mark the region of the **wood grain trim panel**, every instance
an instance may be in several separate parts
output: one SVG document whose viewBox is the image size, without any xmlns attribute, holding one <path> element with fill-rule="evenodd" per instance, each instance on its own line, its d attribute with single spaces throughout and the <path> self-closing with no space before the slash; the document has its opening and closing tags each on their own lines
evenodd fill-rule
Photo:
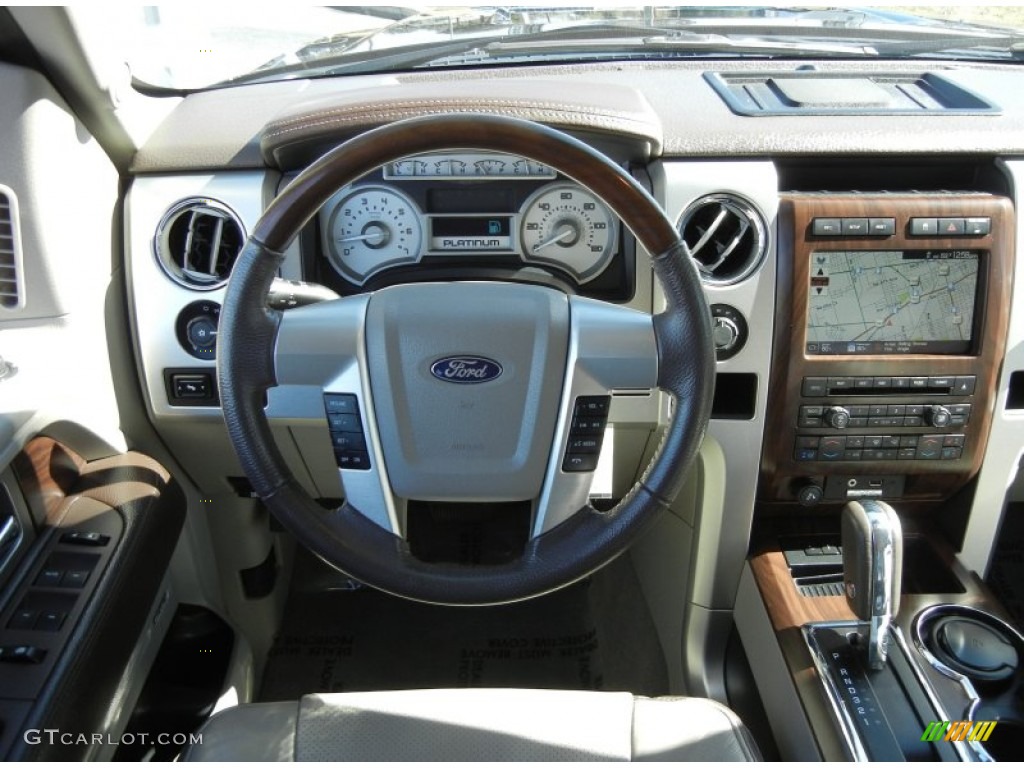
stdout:
<svg viewBox="0 0 1024 768">
<path fill-rule="evenodd" d="M 114 509 L 143 497 L 158 497 L 170 480 L 170 473 L 156 461 L 142 454 L 131 452 L 89 462 L 68 447 L 49 437 L 37 437 L 30 441 L 13 462 L 14 471 L 27 503 L 36 521 L 51 527 L 69 526 L 80 518 L 80 507 L 69 517 L 72 505 L 85 499 Z M 94 505 L 86 503 L 84 507 L 92 509 Z"/>
<path fill-rule="evenodd" d="M 941 195 L 784 195 L 779 213 L 779 254 L 775 333 L 759 496 L 764 501 L 792 501 L 794 479 L 839 473 L 862 474 L 898 474 L 907 476 L 905 499 L 936 500 L 950 496 L 980 470 L 996 400 L 998 378 L 1004 355 L 1014 271 L 1014 215 L 1009 199 L 985 194 L 953 193 Z M 806 354 L 806 321 L 811 255 L 814 250 L 901 250 L 905 249 L 946 249 L 986 251 L 989 255 L 982 263 L 979 275 L 979 338 L 974 355 L 910 355 L 830 356 Z M 879 462 L 796 462 L 794 452 L 803 377 L 855 375 L 976 375 L 978 384 L 973 398 L 925 396 L 929 403 L 972 402 L 972 414 L 967 427 L 956 432 L 966 434 L 966 447 L 960 460 Z M 940 217 L 988 216 L 992 221 L 991 234 L 982 237 L 928 238 L 907 236 L 910 217 Z M 811 233 L 811 222 L 816 218 L 896 218 L 896 236 L 884 238 L 815 237 Z M 847 434 L 911 434 L 921 432 L 912 428 L 876 428 L 872 430 L 847 430 Z M 909 402 L 905 397 L 883 396 L 858 398 L 856 403 Z M 849 397 L 815 398 L 814 405 L 847 404 Z M 800 433 L 822 434 L 826 431 L 810 429 Z"/>
<path fill-rule="evenodd" d="M 773 627 L 776 632 L 800 627 L 809 622 L 847 620 L 856 620 L 844 597 L 810 597 L 801 595 L 797 590 L 782 552 L 776 550 L 762 553 L 751 558 L 750 565 Z"/>
<path fill-rule="evenodd" d="M 85 461 L 81 456 L 50 437 L 37 437 L 30 441 L 15 459 L 12 465 L 30 509 L 37 522 L 45 522 L 50 526 L 60 518 L 62 505 L 66 496 L 71 495 L 86 465 Z"/>
<path fill-rule="evenodd" d="M 795 630 L 810 622 L 835 621 L 857 621 L 856 617 L 847 604 L 845 597 L 811 597 L 802 595 L 798 592 L 782 552 L 776 549 L 750 557 L 749 564 L 773 628 L 781 637 L 789 630 Z M 921 611 L 937 604 L 952 604 L 974 607 L 997 616 L 1012 625 L 1014 621 L 1000 602 L 974 573 L 967 571 L 956 559 L 949 547 L 939 540 L 928 537 L 929 543 L 966 590 L 961 593 L 902 593 L 898 621 L 908 636 L 913 618 Z"/>
</svg>

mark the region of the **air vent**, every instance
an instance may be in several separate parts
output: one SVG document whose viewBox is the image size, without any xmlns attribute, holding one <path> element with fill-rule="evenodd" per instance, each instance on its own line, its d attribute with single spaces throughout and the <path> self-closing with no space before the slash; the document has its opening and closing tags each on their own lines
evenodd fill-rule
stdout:
<svg viewBox="0 0 1024 768">
<path fill-rule="evenodd" d="M 16 309 L 22 306 L 22 287 L 20 271 L 22 266 L 21 247 L 18 226 L 18 215 L 17 202 L 12 190 L 0 184 L 0 309 Z"/>
<path fill-rule="evenodd" d="M 189 199 L 176 204 L 163 217 L 158 227 L 155 239 L 155 250 L 159 262 L 167 274 L 178 283 L 193 289 L 210 290 L 224 285 L 245 242 L 245 233 L 237 216 L 224 205 L 210 199 Z"/>
<path fill-rule="evenodd" d="M 767 250 L 767 231 L 762 218 L 753 204 L 738 196 L 730 194 L 715 194 L 700 198 L 689 206 L 680 218 L 678 228 L 701 272 L 704 282 L 715 285 L 728 285 L 742 281 L 759 267 Z"/>
</svg>

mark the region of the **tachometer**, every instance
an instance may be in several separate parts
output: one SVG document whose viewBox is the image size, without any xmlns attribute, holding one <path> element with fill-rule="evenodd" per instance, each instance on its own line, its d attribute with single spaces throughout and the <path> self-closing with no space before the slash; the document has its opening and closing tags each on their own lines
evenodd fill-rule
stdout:
<svg viewBox="0 0 1024 768">
<path fill-rule="evenodd" d="M 617 230 L 616 220 L 609 210 L 597 197 L 578 185 L 558 183 L 545 186 L 532 195 L 524 205 L 521 217 L 521 242 L 525 260 L 556 265 L 572 272 L 582 283 L 597 276 L 606 266 L 614 254 Z"/>
<path fill-rule="evenodd" d="M 422 230 L 420 211 L 412 201 L 396 189 L 382 185 L 357 187 L 342 195 L 330 213 L 325 232 L 327 255 L 334 268 L 347 279 L 359 284 L 381 269 L 403 263 L 416 263 L 421 256 Z"/>
</svg>

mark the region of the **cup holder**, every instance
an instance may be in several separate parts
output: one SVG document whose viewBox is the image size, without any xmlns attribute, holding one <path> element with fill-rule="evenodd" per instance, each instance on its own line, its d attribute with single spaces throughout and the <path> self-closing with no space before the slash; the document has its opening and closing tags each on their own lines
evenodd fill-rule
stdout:
<svg viewBox="0 0 1024 768">
<path fill-rule="evenodd" d="M 925 639 L 928 648 L 936 658 L 948 667 L 969 678 L 976 683 L 1002 682 L 1012 680 L 1019 668 L 1021 660 L 1012 640 L 1004 631 L 976 618 L 953 615 L 940 617 L 931 624 Z"/>
<path fill-rule="evenodd" d="M 943 674 L 959 681 L 967 694 L 974 702 L 967 717 L 974 721 L 994 721 L 998 723 L 985 743 L 977 742 L 972 745 L 998 761 L 1024 761 L 1024 636 L 999 618 L 978 609 L 960 605 L 937 605 L 922 611 L 914 621 L 914 639 L 918 648 L 931 665 Z"/>
</svg>

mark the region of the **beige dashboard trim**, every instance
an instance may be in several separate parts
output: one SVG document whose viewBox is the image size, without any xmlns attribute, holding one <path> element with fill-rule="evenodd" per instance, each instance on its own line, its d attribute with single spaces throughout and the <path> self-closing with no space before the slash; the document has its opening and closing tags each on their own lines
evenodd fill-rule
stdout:
<svg viewBox="0 0 1024 768">
<path fill-rule="evenodd" d="M 660 152 L 663 141 L 662 124 L 651 106 L 639 91 L 622 85 L 575 82 L 569 90 L 562 83 L 539 80 L 516 81 L 421 83 L 366 89 L 364 93 L 349 91 L 339 95 L 305 102 L 269 121 L 261 136 L 261 150 L 266 158 L 272 159 L 276 152 L 293 143 L 326 138 L 410 117 L 457 112 L 514 116 L 562 127 L 631 135 L 649 143 L 654 154 Z"/>
</svg>

